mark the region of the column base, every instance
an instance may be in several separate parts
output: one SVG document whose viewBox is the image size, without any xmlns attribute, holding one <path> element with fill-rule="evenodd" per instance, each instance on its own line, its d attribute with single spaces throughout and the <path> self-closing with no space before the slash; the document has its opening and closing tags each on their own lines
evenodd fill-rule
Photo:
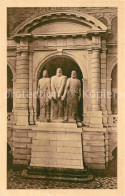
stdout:
<svg viewBox="0 0 125 196">
<path fill-rule="evenodd" d="M 28 120 L 29 116 L 28 110 L 23 109 L 25 110 L 21 109 L 19 110 L 17 110 L 16 113 L 16 125 L 28 125 L 29 123 L 29 118 Z"/>
<path fill-rule="evenodd" d="M 103 115 L 102 117 L 102 111 L 87 111 L 85 117 L 86 118 L 87 116 L 87 123 L 89 127 L 103 127 L 102 119 Z"/>
</svg>

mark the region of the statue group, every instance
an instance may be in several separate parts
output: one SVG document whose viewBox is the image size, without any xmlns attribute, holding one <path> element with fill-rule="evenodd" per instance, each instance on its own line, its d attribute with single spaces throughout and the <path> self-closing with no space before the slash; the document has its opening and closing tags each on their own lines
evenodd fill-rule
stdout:
<svg viewBox="0 0 125 196">
<path fill-rule="evenodd" d="M 79 79 L 77 79 L 77 72 L 73 70 L 71 73 L 71 78 L 68 78 L 62 74 L 62 70 L 63 69 L 59 68 L 56 71 L 56 75 L 51 77 L 50 79 L 48 76 L 48 71 L 46 70 L 43 71 L 43 78 L 39 79 L 38 84 L 38 96 L 40 100 L 40 112 L 39 121 L 43 122 L 44 121 L 51 122 L 49 121 L 66 122 L 78 122 L 80 121 L 78 113 L 78 105 L 81 98 L 81 83 Z"/>
</svg>

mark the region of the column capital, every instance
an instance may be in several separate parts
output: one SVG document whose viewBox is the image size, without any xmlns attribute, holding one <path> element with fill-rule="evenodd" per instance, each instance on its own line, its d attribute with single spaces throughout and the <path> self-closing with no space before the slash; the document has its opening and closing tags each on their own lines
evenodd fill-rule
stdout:
<svg viewBox="0 0 125 196">
<path fill-rule="evenodd" d="M 92 52 L 92 48 L 87 48 L 88 54 L 91 54 Z"/>
<path fill-rule="evenodd" d="M 97 44 L 93 44 L 92 49 L 94 51 L 100 51 L 101 50 L 101 46 Z"/>
<path fill-rule="evenodd" d="M 107 50 L 108 49 L 104 46 L 102 46 L 101 50 L 102 52 L 106 52 Z"/>
<path fill-rule="evenodd" d="M 82 81 L 84 82 L 88 82 L 88 79 L 87 78 L 83 78 Z"/>
<path fill-rule="evenodd" d="M 19 55 L 22 53 L 28 53 L 29 51 L 28 52 L 28 47 L 18 46 L 20 47 L 17 47 L 16 53 Z"/>
<path fill-rule="evenodd" d="M 34 53 L 34 51 L 29 51 L 29 55 L 33 55 Z"/>
</svg>

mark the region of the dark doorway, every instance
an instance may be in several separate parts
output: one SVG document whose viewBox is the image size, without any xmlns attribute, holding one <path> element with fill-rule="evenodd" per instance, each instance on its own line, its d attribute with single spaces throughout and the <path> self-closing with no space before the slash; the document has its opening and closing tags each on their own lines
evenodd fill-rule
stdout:
<svg viewBox="0 0 125 196">
<path fill-rule="evenodd" d="M 13 75 L 11 70 L 9 66 L 7 66 L 7 112 L 12 112 L 13 106 Z"/>
<path fill-rule="evenodd" d="M 112 94 L 111 105 L 112 114 L 117 114 L 117 65 L 113 68 L 112 72 L 111 77 L 112 78 L 111 85 Z"/>
</svg>

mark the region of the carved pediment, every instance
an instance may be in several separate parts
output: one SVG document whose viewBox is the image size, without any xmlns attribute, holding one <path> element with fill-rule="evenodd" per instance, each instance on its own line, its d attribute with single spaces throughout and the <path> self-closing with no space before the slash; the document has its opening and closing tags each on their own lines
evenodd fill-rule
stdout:
<svg viewBox="0 0 125 196">
<path fill-rule="evenodd" d="M 39 15 L 33 17 L 33 16 L 20 24 L 14 31 L 13 34 L 15 36 L 22 36 L 41 35 L 45 36 L 69 34 L 80 34 L 97 33 L 104 32 L 108 29 L 107 28 L 105 25 L 95 18 L 89 15 L 77 12 L 73 12 L 69 11 L 65 10 L 67 11 L 60 11 L 50 12 L 45 14 Z"/>
<path fill-rule="evenodd" d="M 33 35 L 63 35 L 67 34 L 65 35 L 70 34 L 82 34 L 92 29 L 92 26 L 91 28 L 88 24 L 88 26 L 84 26 L 79 24 L 68 22 L 55 22 L 51 23 L 44 25 L 40 26 L 42 27 L 37 28 L 34 30 L 32 32 Z"/>
</svg>

